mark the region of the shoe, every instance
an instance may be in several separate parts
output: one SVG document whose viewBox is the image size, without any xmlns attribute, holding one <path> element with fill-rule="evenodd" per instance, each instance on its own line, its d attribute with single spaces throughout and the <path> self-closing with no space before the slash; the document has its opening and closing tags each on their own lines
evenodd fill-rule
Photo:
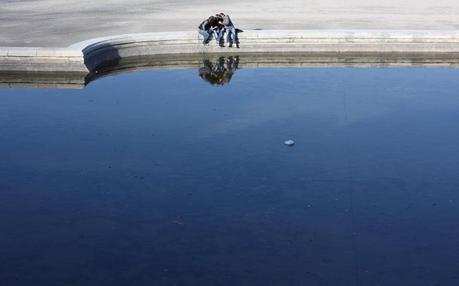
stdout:
<svg viewBox="0 0 459 286">
<path fill-rule="evenodd" d="M 238 42 L 236 45 L 236 48 L 240 48 L 240 46 Z"/>
<path fill-rule="evenodd" d="M 229 47 L 231 48 L 233 45 L 232 43 L 229 43 L 228 46 Z"/>
</svg>

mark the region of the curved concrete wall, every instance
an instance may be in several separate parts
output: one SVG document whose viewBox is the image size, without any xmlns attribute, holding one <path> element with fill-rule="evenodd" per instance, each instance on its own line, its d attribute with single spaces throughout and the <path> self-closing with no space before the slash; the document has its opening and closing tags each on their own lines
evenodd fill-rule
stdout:
<svg viewBox="0 0 459 286">
<path fill-rule="evenodd" d="M 240 34 L 241 48 L 220 48 L 213 42 L 208 46 L 203 46 L 196 31 L 184 32 L 173 32 L 130 34 L 93 39 L 72 45 L 67 48 L 50 49 L 42 48 L 0 48 L 0 71 L 83 72 L 91 72 L 109 66 L 117 65 L 121 59 L 143 56 L 161 56 L 166 61 L 172 59 L 177 55 L 217 54 L 226 55 L 236 54 L 240 55 L 261 54 L 291 54 L 300 53 L 312 55 L 317 54 L 365 56 L 372 55 L 392 55 L 397 54 L 401 57 L 412 54 L 422 55 L 426 57 L 445 58 L 447 63 L 451 60 L 455 62 L 459 57 L 459 31 L 379 31 L 375 30 L 361 31 L 279 31 L 247 31 Z"/>
<path fill-rule="evenodd" d="M 359 55 L 395 53 L 406 54 L 420 53 L 427 54 L 452 54 L 459 53 L 459 32 L 397 31 L 248 31 L 241 34 L 241 48 L 220 48 L 214 42 L 207 46 L 203 46 L 196 32 L 155 33 L 125 35 L 90 40 L 76 44 L 69 47 L 81 50 L 85 56 L 85 63 L 90 71 L 108 65 L 114 65 L 118 59 L 136 56 L 191 54 L 236 54 L 241 55 L 248 54 L 291 53 L 330 54 L 350 54 Z"/>
</svg>

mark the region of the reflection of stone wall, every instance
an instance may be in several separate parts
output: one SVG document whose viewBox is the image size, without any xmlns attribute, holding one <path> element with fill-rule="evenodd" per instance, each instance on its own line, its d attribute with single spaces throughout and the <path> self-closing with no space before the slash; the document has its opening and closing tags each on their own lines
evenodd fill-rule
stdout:
<svg viewBox="0 0 459 286">
<path fill-rule="evenodd" d="M 231 70 L 236 61 L 225 67 L 230 73 L 234 73 L 239 68 L 297 67 L 371 67 L 412 66 L 440 66 L 459 67 L 459 56 L 455 54 L 402 54 L 386 53 L 362 55 L 344 54 L 346 55 L 328 54 L 294 53 L 259 53 L 257 54 L 247 54 L 239 56 L 231 55 L 224 56 L 212 54 L 176 55 L 145 56 L 121 58 L 114 65 L 103 67 L 94 72 L 4 72 L 0 72 L 0 87 L 15 87 L 19 86 L 57 88 L 82 88 L 86 84 L 106 75 L 113 75 L 119 73 L 146 70 L 186 68 L 199 69 L 204 67 L 210 63 L 213 66 L 218 65 L 222 58 L 226 61 L 231 58 L 238 61 L 236 66 Z"/>
<path fill-rule="evenodd" d="M 64 72 L 58 72 L 60 73 L 52 72 L 10 72 L 6 73 L 4 72 L 0 72 L 0 88 L 15 88 L 19 87 L 30 88 L 64 88 L 79 89 L 84 88 L 85 84 L 85 77 L 86 73 Z"/>
</svg>

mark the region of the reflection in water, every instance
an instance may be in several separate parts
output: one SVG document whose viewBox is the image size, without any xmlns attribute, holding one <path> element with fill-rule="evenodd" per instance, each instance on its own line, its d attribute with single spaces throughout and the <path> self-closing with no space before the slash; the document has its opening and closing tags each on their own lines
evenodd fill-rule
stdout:
<svg viewBox="0 0 459 286">
<path fill-rule="evenodd" d="M 214 88 L 196 78 L 196 69 L 203 61 L 199 58 L 190 70 L 128 73 L 99 80 L 82 90 L 47 90 L 0 89 L 0 286 L 121 285 L 137 286 L 206 285 L 232 286 L 277 285 L 297 286 L 310 285 L 459 285 L 459 227 L 459 175 L 459 69 L 241 69 L 231 85 Z M 294 149 L 283 146 L 288 137 L 296 142 Z M 238 65 L 246 67 L 246 58 L 241 56 Z M 228 69 L 229 58 L 223 60 L 223 67 Z"/>
<path fill-rule="evenodd" d="M 222 85 L 229 84 L 233 75 L 238 68 L 239 62 L 239 56 L 231 57 L 221 57 L 214 63 L 207 59 L 203 59 L 203 67 L 199 68 L 199 76 L 204 80 L 208 82 L 213 85 Z"/>
<path fill-rule="evenodd" d="M 409 66 L 438 67 L 459 67 L 459 59 L 456 54 L 395 54 L 391 53 L 355 54 L 348 54 L 344 53 L 336 54 L 284 53 L 271 53 L 241 54 L 240 56 L 222 57 L 217 60 L 210 60 L 206 54 L 198 54 L 139 56 L 125 57 L 114 62 L 104 62 L 89 72 L 36 72 L 0 71 L 0 87 L 14 88 L 23 87 L 48 88 L 74 88 L 79 89 L 83 88 L 91 82 L 106 76 L 135 71 L 163 69 L 192 68 L 200 67 L 199 74 L 203 79 L 214 85 L 223 85 L 229 82 L 237 68 L 265 68 L 282 67 L 286 68 L 337 67 L 405 67 Z"/>
</svg>

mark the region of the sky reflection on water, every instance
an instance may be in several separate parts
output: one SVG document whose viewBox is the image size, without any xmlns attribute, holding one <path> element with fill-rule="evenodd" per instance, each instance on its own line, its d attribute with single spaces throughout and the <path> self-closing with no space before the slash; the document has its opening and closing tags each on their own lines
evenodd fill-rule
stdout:
<svg viewBox="0 0 459 286">
<path fill-rule="evenodd" d="M 210 85 L 201 79 L 197 70 L 141 72 L 100 79 L 82 90 L 50 90 L 0 89 L 0 278 L 3 285 L 368 285 L 455 285 L 459 283 L 458 211 L 459 161 L 459 69 L 331 69 L 237 69 L 227 85 Z M 288 149 L 282 142 L 291 137 L 297 144 Z"/>
</svg>

